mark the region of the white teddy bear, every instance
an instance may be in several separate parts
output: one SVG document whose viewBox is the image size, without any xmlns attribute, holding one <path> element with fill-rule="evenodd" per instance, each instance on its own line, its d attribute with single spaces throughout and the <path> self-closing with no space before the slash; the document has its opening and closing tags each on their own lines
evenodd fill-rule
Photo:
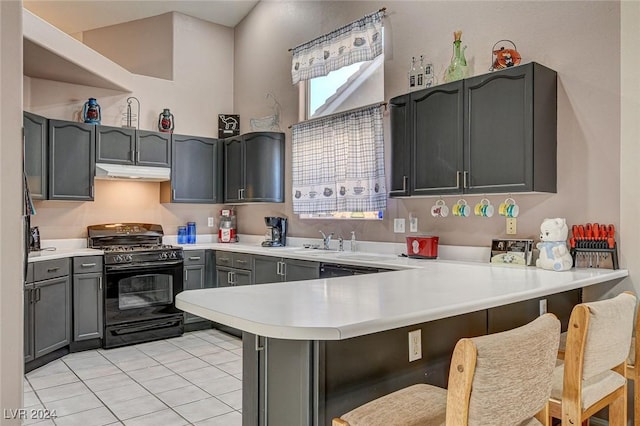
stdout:
<svg viewBox="0 0 640 426">
<path fill-rule="evenodd" d="M 541 225 L 540 242 L 536 244 L 539 251 L 539 256 L 536 262 L 536 266 L 543 269 L 558 271 L 565 271 L 571 269 L 573 264 L 573 259 L 567 248 L 566 242 L 568 234 L 568 228 L 565 218 L 556 218 L 550 219 L 546 218 Z"/>
</svg>

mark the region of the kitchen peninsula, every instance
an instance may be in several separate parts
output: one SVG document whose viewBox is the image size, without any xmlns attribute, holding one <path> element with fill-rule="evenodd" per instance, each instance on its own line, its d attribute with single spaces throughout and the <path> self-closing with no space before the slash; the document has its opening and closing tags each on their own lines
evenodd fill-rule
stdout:
<svg viewBox="0 0 640 426">
<path fill-rule="evenodd" d="M 577 269 L 560 273 L 532 268 L 518 268 L 441 260 L 422 262 L 419 267 L 369 275 L 247 286 L 187 291 L 178 295 L 176 305 L 181 309 L 216 322 L 243 330 L 243 425 L 328 425 L 331 419 L 367 401 L 413 383 L 422 382 L 445 386 L 451 352 L 458 338 L 490 333 L 517 326 L 532 319 L 545 307 L 562 318 L 564 328 L 572 306 L 580 301 L 580 289 L 598 284 L 618 282 L 629 274 L 626 270 Z M 407 332 L 421 329 L 421 359 L 409 363 Z"/>
</svg>

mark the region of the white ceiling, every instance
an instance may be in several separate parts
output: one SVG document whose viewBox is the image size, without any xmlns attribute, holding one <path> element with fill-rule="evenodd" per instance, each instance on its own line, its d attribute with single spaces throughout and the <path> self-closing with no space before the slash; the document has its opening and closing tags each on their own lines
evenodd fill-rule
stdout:
<svg viewBox="0 0 640 426">
<path fill-rule="evenodd" d="M 111 0 L 24 0 L 23 4 L 25 8 L 66 33 L 71 34 L 93 29 L 158 15 L 169 12 L 174 11 L 233 28 L 246 16 L 259 0 Z"/>
</svg>

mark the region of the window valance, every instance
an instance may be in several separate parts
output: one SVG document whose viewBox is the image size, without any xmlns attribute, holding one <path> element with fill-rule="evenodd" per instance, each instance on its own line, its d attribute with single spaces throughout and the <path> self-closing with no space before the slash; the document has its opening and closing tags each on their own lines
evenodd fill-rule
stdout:
<svg viewBox="0 0 640 426">
<path fill-rule="evenodd" d="M 358 20 L 292 49 L 293 53 L 292 60 L 292 80 L 294 85 L 300 81 L 327 75 L 330 72 L 355 63 L 372 60 L 382 53 L 382 19 L 384 15 L 384 8 Z"/>
</svg>

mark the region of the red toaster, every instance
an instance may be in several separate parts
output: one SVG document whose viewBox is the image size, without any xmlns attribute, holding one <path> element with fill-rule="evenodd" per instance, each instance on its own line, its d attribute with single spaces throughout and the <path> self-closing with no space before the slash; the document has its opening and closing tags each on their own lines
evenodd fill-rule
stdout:
<svg viewBox="0 0 640 426">
<path fill-rule="evenodd" d="M 439 237 L 435 236 L 406 236 L 407 252 L 407 257 L 413 258 L 436 259 L 438 255 L 438 245 Z"/>
</svg>

